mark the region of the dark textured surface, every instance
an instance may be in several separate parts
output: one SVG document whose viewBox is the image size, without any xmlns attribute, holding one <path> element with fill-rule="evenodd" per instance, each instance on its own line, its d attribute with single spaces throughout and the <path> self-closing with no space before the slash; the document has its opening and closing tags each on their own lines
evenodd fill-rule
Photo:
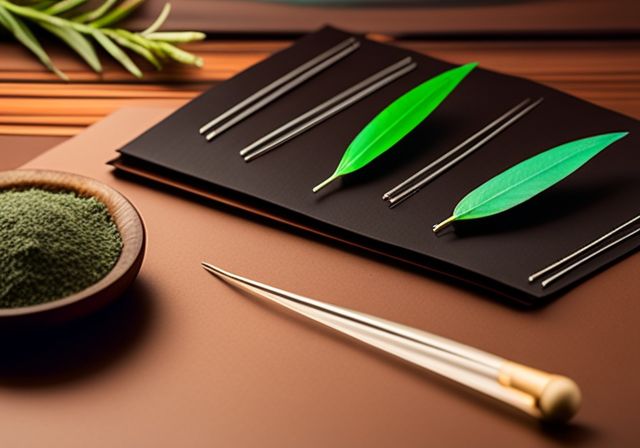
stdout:
<svg viewBox="0 0 640 448">
<path fill-rule="evenodd" d="M 399 257 L 414 261 L 520 300 L 538 303 L 589 275 L 638 246 L 633 240 L 589 263 L 547 288 L 528 284 L 526 276 L 636 214 L 633 204 L 640 193 L 640 168 L 635 163 L 638 121 L 531 82 L 477 68 L 429 118 L 398 145 L 366 168 L 314 196 L 310 188 L 333 171 L 345 148 L 357 133 L 388 102 L 411 87 L 452 65 L 394 47 L 366 41 L 356 53 L 208 144 L 196 133 L 199 126 L 272 80 L 346 37 L 339 31 L 326 29 L 301 39 L 296 45 L 236 76 L 222 86 L 213 88 L 122 149 L 122 153 L 209 183 L 213 189 L 248 201 L 290 220 L 302 220 L 326 231 Z M 564 142 L 600 133 L 629 130 L 631 135 L 612 146 L 571 177 L 526 204 L 498 216 L 474 223 L 464 223 L 435 237 L 429 227 L 448 216 L 458 200 L 472 188 L 519 161 Z M 313 105 L 409 53 L 420 63 L 414 72 L 257 161 L 245 165 L 236 152 L 246 144 Z M 380 197 L 382 193 L 461 141 L 524 98 L 544 96 L 545 102 L 521 121 L 396 209 L 390 211 Z"/>
</svg>

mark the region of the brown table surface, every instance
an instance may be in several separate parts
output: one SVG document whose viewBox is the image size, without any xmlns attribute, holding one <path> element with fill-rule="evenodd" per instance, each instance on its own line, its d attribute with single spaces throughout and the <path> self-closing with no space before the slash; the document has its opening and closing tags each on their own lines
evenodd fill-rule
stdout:
<svg viewBox="0 0 640 448">
<path fill-rule="evenodd" d="M 513 34 L 542 35 L 604 35 L 640 33 L 640 7 L 636 0 L 389 0 L 333 0 L 300 1 L 264 0 L 178 0 L 167 24 L 169 28 L 196 29 L 222 34 L 231 33 L 270 33 L 274 34 L 308 32 L 328 23 L 357 32 L 375 32 L 403 36 L 410 35 L 431 36 L 474 35 L 483 34 L 504 36 Z M 130 19 L 131 25 L 142 28 L 148 25 L 160 11 L 164 0 L 148 0 L 142 7 L 140 13 Z"/>
<path fill-rule="evenodd" d="M 44 69 L 24 50 L 16 45 L 0 42 L 0 121 L 0 168 L 6 169 L 23 163 L 38 153 L 53 146 L 121 107 L 130 106 L 177 107 L 212 85 L 222 81 L 288 45 L 291 41 L 266 39 L 258 41 L 205 41 L 188 47 L 204 58 L 205 66 L 202 70 L 173 66 L 162 72 L 148 72 L 142 81 L 134 79 L 106 57 L 104 59 L 105 71 L 101 76 L 93 73 L 63 49 L 56 47 L 50 49 L 51 57 L 72 79 L 72 83 L 63 83 Z M 488 68 L 530 78 L 628 115 L 640 118 L 640 39 L 606 40 L 568 40 L 419 40 L 397 41 L 400 45 L 460 64 L 475 59 Z"/>
<path fill-rule="evenodd" d="M 283 41 L 204 42 L 191 48 L 205 55 L 208 67 L 201 71 L 174 70 L 150 76 L 147 83 L 134 82 L 111 64 L 101 84 L 75 60 L 54 51 L 60 65 L 83 83 L 60 84 L 16 48 L 0 43 L 0 133 L 20 134 L 0 137 L 0 169 L 14 168 L 65 138 L 46 135 L 53 133 L 72 134 L 123 105 L 143 105 L 159 109 L 127 110 L 26 166 L 66 170 L 98 178 L 122 191 L 139 207 L 148 228 L 148 251 L 140 276 L 128 297 L 91 319 L 42 340 L 4 341 L 0 355 L 0 446 L 196 446 L 636 446 L 640 433 L 636 407 L 640 392 L 635 373 L 638 369 L 640 255 L 633 255 L 580 286 L 544 309 L 526 312 L 508 308 L 483 295 L 398 267 L 177 195 L 114 178 L 104 163 L 118 146 L 156 120 L 206 86 L 223 79 L 287 44 Z M 262 306 L 211 278 L 197 266 L 201 259 L 290 290 L 431 331 L 532 366 L 569 375 L 582 386 L 585 405 L 573 424 L 565 429 L 549 429 L 464 390 L 268 306 Z M 527 76 L 635 117 L 640 117 L 640 43 L 636 40 L 490 41 L 404 41 L 400 43 L 458 63 L 477 59 L 487 67 Z M 69 117 L 71 125 L 52 124 L 58 117 Z"/>
</svg>

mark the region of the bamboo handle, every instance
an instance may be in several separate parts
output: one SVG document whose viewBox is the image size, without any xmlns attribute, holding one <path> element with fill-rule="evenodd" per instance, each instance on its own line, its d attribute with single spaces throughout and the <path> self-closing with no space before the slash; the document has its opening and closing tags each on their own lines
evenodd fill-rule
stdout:
<svg viewBox="0 0 640 448">
<path fill-rule="evenodd" d="M 543 420 L 555 422 L 566 422 L 578 411 L 581 401 L 581 392 L 576 383 L 568 377 L 552 374 L 508 361 L 503 364 L 500 370 L 498 380 L 503 385 L 527 393 L 535 399 L 533 406 L 538 410 Z"/>
</svg>

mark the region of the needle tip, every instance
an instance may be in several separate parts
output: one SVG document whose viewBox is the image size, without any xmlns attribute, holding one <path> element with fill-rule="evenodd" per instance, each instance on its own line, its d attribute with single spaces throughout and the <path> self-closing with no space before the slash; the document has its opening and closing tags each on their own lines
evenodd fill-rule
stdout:
<svg viewBox="0 0 640 448">
<path fill-rule="evenodd" d="M 202 261 L 201 264 L 202 267 L 207 271 L 211 273 L 217 274 L 219 272 L 218 268 L 217 268 L 209 263 Z"/>
</svg>

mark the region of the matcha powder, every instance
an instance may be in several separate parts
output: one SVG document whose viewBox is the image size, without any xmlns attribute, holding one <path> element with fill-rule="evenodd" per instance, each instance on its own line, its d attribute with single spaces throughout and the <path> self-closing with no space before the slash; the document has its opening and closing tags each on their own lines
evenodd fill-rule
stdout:
<svg viewBox="0 0 640 448">
<path fill-rule="evenodd" d="M 94 198 L 80 197 L 71 192 L 58 192 L 33 188 L 33 189 L 0 191 L 0 308 L 12 308 L 40 304 L 75 293 L 95 283 L 106 275 L 115 264 L 121 252 L 122 242 L 119 233 L 104 204 Z"/>
</svg>

